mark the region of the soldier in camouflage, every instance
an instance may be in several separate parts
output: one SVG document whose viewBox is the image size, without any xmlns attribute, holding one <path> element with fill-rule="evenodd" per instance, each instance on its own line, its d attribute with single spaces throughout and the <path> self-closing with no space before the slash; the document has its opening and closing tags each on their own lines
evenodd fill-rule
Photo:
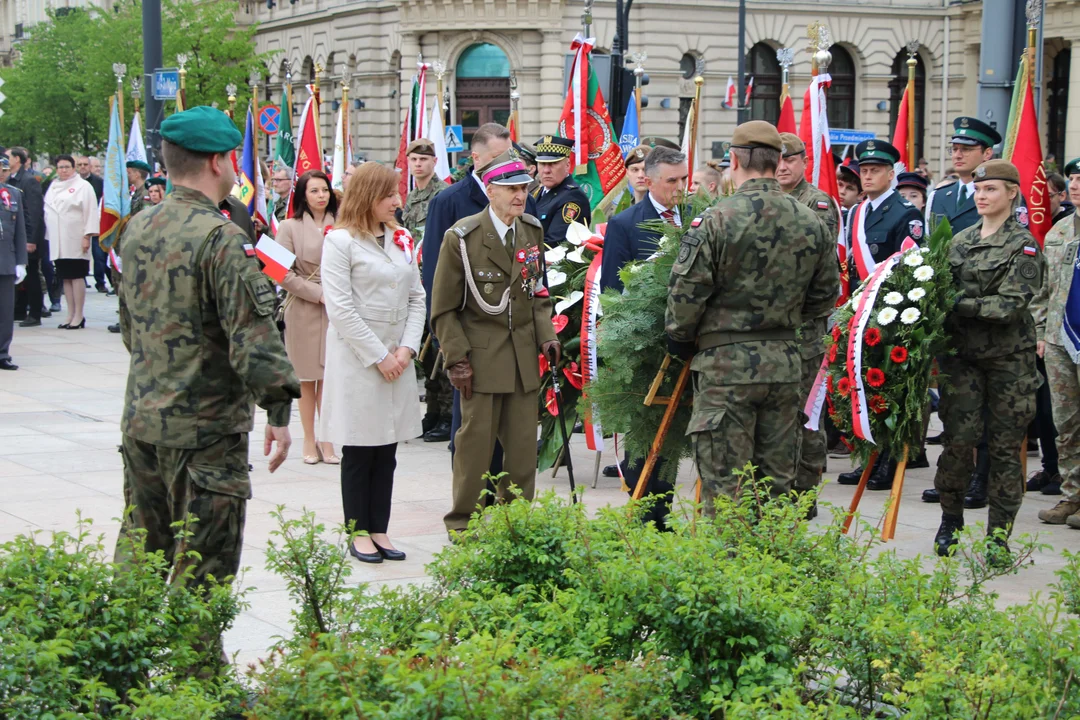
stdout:
<svg viewBox="0 0 1080 720">
<path fill-rule="evenodd" d="M 814 212 L 783 192 L 774 177 L 783 147 L 778 131 L 768 122 L 752 121 L 737 127 L 731 145 L 731 171 L 737 192 L 723 199 L 703 217 L 694 219 L 671 272 L 666 320 L 670 352 L 686 359 L 693 355 L 695 397 L 689 429 L 702 482 L 702 499 L 708 511 L 719 496 L 737 497 L 740 482 L 734 473 L 749 461 L 772 480 L 771 493 L 775 498 L 791 491 L 799 458 L 802 361 L 796 331 L 802 324 L 826 316 L 834 306 L 839 293 L 839 273 L 834 240 Z"/>
<path fill-rule="evenodd" d="M 146 182 L 151 172 L 149 164 L 143 161 L 135 160 L 126 162 L 127 176 L 131 190 L 130 195 L 131 208 L 129 216 L 133 216 L 143 209 L 148 200 L 146 196 L 147 190 Z"/>
<path fill-rule="evenodd" d="M 1049 382 L 1054 424 L 1057 430 L 1058 465 L 1061 476 L 1061 499 L 1055 507 L 1038 512 L 1039 519 L 1050 524 L 1066 524 L 1070 527 L 1080 529 L 1080 369 L 1066 350 L 1062 336 L 1065 310 L 1074 277 L 1074 267 L 1080 247 L 1080 216 L 1075 214 L 1058 221 L 1044 239 L 1044 250 L 1048 271 L 1042 292 L 1033 305 L 1032 312 L 1035 318 L 1038 341 L 1038 354 L 1043 357 Z M 1074 204 L 1080 203 L 1080 157 L 1065 165 L 1069 195 Z"/>
<path fill-rule="evenodd" d="M 292 400 L 300 396 L 299 385 L 272 319 L 274 290 L 249 256 L 255 254 L 242 232 L 216 208 L 234 186 L 234 173 L 227 154 L 242 141 L 239 132 L 223 112 L 200 106 L 170 116 L 162 124 L 163 155 L 175 188 L 164 202 L 136 215 L 125 227 L 121 248 L 126 280 L 119 288 L 122 337 L 131 357 L 121 429 L 126 513 L 116 549 L 117 562 L 125 562 L 135 530 L 145 531 L 145 549 L 162 552 L 170 562 L 183 550 L 185 559 L 174 568 L 173 579 L 200 585 L 210 576 L 223 581 L 239 570 L 247 499 L 251 497 L 248 458 L 248 434 L 253 426 L 253 402 L 268 411 L 263 454 L 278 446 L 268 465 L 272 473 L 283 463 L 291 443 L 288 427 Z M 172 523 L 194 520 L 190 535 L 177 540 Z"/>
<path fill-rule="evenodd" d="M 782 151 L 775 177 L 783 191 L 814 212 L 825 225 L 828 238 L 839 237 L 840 218 L 838 205 L 826 194 L 805 180 L 807 161 L 804 142 L 796 135 L 791 133 L 781 133 Z M 824 314 L 800 326 L 797 333 L 802 361 L 802 372 L 800 388 L 803 398 L 808 398 L 824 357 L 825 351 L 822 339 L 825 334 L 828 314 Z M 824 426 L 815 431 L 802 427 L 802 442 L 799 463 L 794 484 L 795 491 L 811 490 L 820 484 L 827 458 L 827 443 Z M 817 514 L 816 504 L 810 511 L 811 518 Z"/>
<path fill-rule="evenodd" d="M 1031 310 L 1032 301 L 1041 290 L 1045 271 L 1045 260 L 1032 234 L 1015 220 L 1012 209 L 1019 196 L 1019 175 L 1016 167 L 1006 160 L 989 160 L 974 170 L 975 202 L 981 220 L 952 238 L 948 258 L 958 296 L 955 306 L 944 320 L 954 354 L 941 357 L 937 361 L 948 381 L 942 388 L 939 414 L 943 423 L 943 452 L 939 458 L 934 484 L 940 495 L 942 521 L 935 538 L 935 551 L 944 557 L 957 542 L 955 535 L 964 525 L 964 495 L 974 468 L 974 452 L 986 426 L 988 434 L 990 459 L 988 531 L 996 540 L 992 561 L 1005 562 L 1008 547 L 998 529 L 1008 535 L 1023 498 L 1024 480 L 1019 456 L 1028 425 L 1034 415 L 1038 377 L 1035 364 L 1036 332 Z"/>
</svg>

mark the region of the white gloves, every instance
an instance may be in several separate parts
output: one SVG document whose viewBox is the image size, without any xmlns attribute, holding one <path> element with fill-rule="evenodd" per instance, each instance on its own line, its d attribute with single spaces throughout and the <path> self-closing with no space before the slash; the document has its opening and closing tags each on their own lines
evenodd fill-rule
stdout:
<svg viewBox="0 0 1080 720">
<path fill-rule="evenodd" d="M 27 275 L 26 268 L 24 265 L 15 265 L 15 284 L 19 284 L 25 279 Z"/>
</svg>

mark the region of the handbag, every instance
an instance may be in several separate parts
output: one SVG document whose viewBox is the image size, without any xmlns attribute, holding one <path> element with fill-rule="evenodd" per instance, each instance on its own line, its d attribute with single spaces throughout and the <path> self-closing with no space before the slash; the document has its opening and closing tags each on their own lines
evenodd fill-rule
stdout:
<svg viewBox="0 0 1080 720">
<path fill-rule="evenodd" d="M 284 299 L 278 307 L 275 318 L 280 327 L 284 327 L 285 310 L 289 307 L 296 296 L 286 291 L 284 293 Z M 320 268 L 316 267 L 305 279 L 305 281 L 311 281 L 318 272 L 319 274 Z"/>
</svg>

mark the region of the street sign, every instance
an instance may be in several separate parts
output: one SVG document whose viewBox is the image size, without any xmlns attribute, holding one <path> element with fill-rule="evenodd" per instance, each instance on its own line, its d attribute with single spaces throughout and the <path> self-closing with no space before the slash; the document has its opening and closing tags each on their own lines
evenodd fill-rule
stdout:
<svg viewBox="0 0 1080 720">
<path fill-rule="evenodd" d="M 840 129 L 830 128 L 830 139 L 832 144 L 847 145 L 855 145 L 867 140 L 875 139 L 876 135 L 874 132 L 848 129 Z"/>
<path fill-rule="evenodd" d="M 267 135 L 273 135 L 277 134 L 280 123 L 280 111 L 278 107 L 271 105 L 266 105 L 259 112 L 258 121 L 261 131 Z"/>
<path fill-rule="evenodd" d="M 445 143 L 447 152 L 462 152 L 465 150 L 463 140 L 463 133 L 461 125 L 446 125 Z"/>
<path fill-rule="evenodd" d="M 156 100 L 175 100 L 179 89 L 179 70 L 176 68 L 159 68 L 154 70 L 153 77 L 153 95 Z"/>
</svg>

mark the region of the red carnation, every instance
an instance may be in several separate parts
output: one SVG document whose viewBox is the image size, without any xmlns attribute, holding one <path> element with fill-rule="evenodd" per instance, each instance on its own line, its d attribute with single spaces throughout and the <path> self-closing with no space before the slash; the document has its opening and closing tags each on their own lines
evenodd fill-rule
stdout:
<svg viewBox="0 0 1080 720">
<path fill-rule="evenodd" d="M 871 347 L 878 345 L 881 341 L 881 332 L 876 328 L 871 327 L 864 333 L 864 340 L 867 345 Z"/>
<path fill-rule="evenodd" d="M 906 348 L 899 346 L 893 348 L 890 354 L 890 359 L 895 363 L 900 364 L 905 362 L 908 358 L 909 354 Z"/>
<path fill-rule="evenodd" d="M 842 334 L 839 325 L 834 325 L 831 333 L 832 337 L 835 342 L 839 342 Z"/>
<path fill-rule="evenodd" d="M 835 406 L 833 401 L 831 397 L 827 395 L 826 398 L 826 404 L 828 412 L 831 417 L 835 412 Z"/>
<path fill-rule="evenodd" d="M 548 412 L 553 416 L 558 416 L 559 414 L 558 406 L 555 393 L 553 388 L 548 388 L 545 398 L 545 406 Z"/>
<path fill-rule="evenodd" d="M 874 395 L 869 399 L 868 403 L 870 410 L 877 414 L 881 414 L 887 409 L 888 405 L 884 397 L 880 395 Z"/>
<path fill-rule="evenodd" d="M 886 377 L 883 371 L 877 368 L 870 368 L 866 374 L 866 382 L 872 387 L 876 388 L 880 387 L 885 383 Z"/>
<path fill-rule="evenodd" d="M 324 237 L 335 228 L 334 227 L 333 225 L 326 225 L 324 228 L 323 233 L 324 231 Z"/>
<path fill-rule="evenodd" d="M 563 331 L 567 326 L 569 322 L 569 318 L 563 314 L 553 316 L 552 321 L 553 327 L 556 333 L 557 334 Z"/>
<path fill-rule="evenodd" d="M 828 355 L 828 360 L 830 364 L 835 363 L 837 359 L 838 353 L 838 344 L 833 344 L 830 348 Z"/>
<path fill-rule="evenodd" d="M 832 393 L 834 389 L 833 377 L 830 375 L 826 377 L 826 385 L 827 393 Z"/>
<path fill-rule="evenodd" d="M 548 372 L 550 368 L 549 363 L 546 357 L 542 353 L 538 355 L 539 365 L 539 372 L 540 376 L 544 375 Z"/>
<path fill-rule="evenodd" d="M 577 362 L 571 361 L 568 366 L 563 367 L 563 372 L 571 386 L 578 390 L 583 389 L 583 376 L 580 368 Z"/>
<path fill-rule="evenodd" d="M 837 391 L 843 396 L 848 396 L 850 392 L 850 382 L 849 378 L 845 377 L 839 380 L 837 384 Z"/>
</svg>

